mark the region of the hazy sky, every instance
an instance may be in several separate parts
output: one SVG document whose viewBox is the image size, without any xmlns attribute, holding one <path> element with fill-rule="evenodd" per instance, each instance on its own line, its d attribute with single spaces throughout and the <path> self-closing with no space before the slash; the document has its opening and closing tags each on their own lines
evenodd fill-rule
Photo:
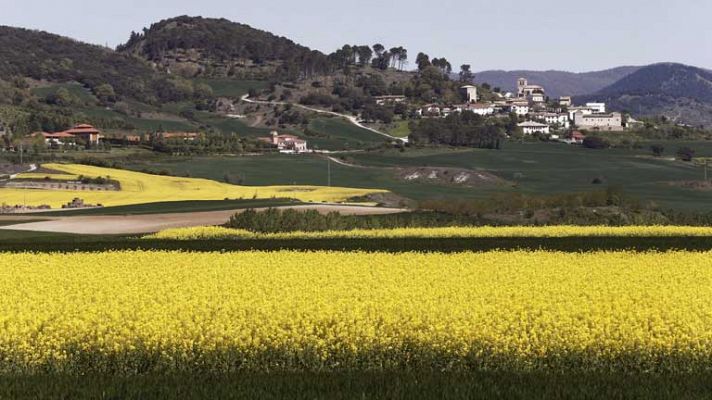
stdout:
<svg viewBox="0 0 712 400">
<path fill-rule="evenodd" d="M 411 0 L 407 1 L 381 0 L 133 0 L 0 0 L 0 24 L 45 30 L 93 43 L 115 45 L 127 40 L 132 30 L 138 31 L 156 21 L 179 15 L 196 15 L 225 18 L 288 37 L 301 44 L 329 53 L 344 44 L 370 44 L 381 42 L 388 48 L 401 45 L 407 48 L 412 61 L 419 50 L 433 57 L 446 57 L 456 69 L 463 63 L 470 63 L 475 71 L 487 69 L 560 69 L 574 71 L 588 71 L 623 65 L 638 65 L 664 61 L 680 62 L 712 69 L 712 0 L 527 0 L 523 1 L 503 0 Z"/>
</svg>

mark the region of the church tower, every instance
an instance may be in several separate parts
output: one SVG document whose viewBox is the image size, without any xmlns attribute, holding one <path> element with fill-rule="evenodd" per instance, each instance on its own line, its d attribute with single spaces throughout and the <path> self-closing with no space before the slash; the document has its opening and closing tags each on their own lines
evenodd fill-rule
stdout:
<svg viewBox="0 0 712 400">
<path fill-rule="evenodd" d="M 528 82 L 526 78 L 519 78 L 518 81 L 518 91 L 519 97 L 523 97 L 525 93 L 524 92 L 526 86 L 528 86 Z"/>
</svg>

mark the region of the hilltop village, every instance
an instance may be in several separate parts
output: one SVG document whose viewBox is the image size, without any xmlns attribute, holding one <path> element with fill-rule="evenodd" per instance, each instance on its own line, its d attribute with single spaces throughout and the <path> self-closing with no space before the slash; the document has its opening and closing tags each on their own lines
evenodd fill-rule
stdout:
<svg viewBox="0 0 712 400">
<path fill-rule="evenodd" d="M 591 102 L 581 105 L 574 105 L 571 96 L 563 96 L 550 102 L 544 87 L 529 83 L 527 79 L 521 77 L 517 83 L 517 93 L 505 92 L 507 93 L 493 92 L 497 99 L 493 101 L 480 101 L 478 94 L 478 87 L 474 85 L 465 85 L 460 88 L 467 101 L 461 104 L 446 105 L 438 104 L 427 104 L 417 109 L 418 116 L 427 118 L 446 117 L 453 113 L 468 111 L 484 117 L 494 117 L 513 114 L 523 121 L 517 124 L 523 135 L 542 135 L 555 140 L 560 139 L 580 144 L 584 136 L 580 131 L 590 131 L 621 132 L 640 123 L 631 117 L 618 112 L 607 112 L 605 103 Z M 381 101 L 406 101 L 404 96 L 387 96 Z"/>
</svg>

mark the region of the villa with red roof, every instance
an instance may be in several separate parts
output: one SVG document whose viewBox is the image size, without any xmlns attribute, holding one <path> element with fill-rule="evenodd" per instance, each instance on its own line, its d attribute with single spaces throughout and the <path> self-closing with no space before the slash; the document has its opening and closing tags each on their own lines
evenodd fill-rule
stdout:
<svg viewBox="0 0 712 400">
<path fill-rule="evenodd" d="M 91 145 L 96 145 L 102 137 L 101 132 L 90 124 L 79 124 L 65 131 L 49 133 L 47 132 L 37 132 L 31 135 L 34 137 L 42 136 L 47 144 L 48 145 L 54 145 L 74 143 L 79 139 Z"/>
<path fill-rule="evenodd" d="M 98 144 L 101 137 L 101 132 L 97 129 L 91 125 L 87 124 L 79 124 L 70 129 L 63 132 L 64 133 L 71 135 L 76 138 L 80 138 L 87 143 L 92 144 Z"/>
</svg>

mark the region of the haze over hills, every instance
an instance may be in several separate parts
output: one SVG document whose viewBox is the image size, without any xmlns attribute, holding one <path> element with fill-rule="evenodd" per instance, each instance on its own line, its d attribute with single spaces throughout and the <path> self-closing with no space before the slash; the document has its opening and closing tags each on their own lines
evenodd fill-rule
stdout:
<svg viewBox="0 0 712 400">
<path fill-rule="evenodd" d="M 676 122 L 694 125 L 712 126 L 712 72 L 705 69 L 674 63 L 660 63 L 641 68 L 618 81 L 592 94 L 575 98 L 575 102 L 596 101 L 603 101 L 608 103 L 610 109 L 629 112 L 634 115 L 645 116 L 663 115 Z"/>
<path fill-rule="evenodd" d="M 594 93 L 616 82 L 626 76 L 636 71 L 641 67 L 633 66 L 623 66 L 606 70 L 580 73 L 553 70 L 547 71 L 516 70 L 512 71 L 494 70 L 484 71 L 476 73 L 476 82 L 489 84 L 493 87 L 499 87 L 504 91 L 516 91 L 517 78 L 526 78 L 532 83 L 545 87 L 548 95 L 552 97 L 584 95 Z"/>
</svg>

